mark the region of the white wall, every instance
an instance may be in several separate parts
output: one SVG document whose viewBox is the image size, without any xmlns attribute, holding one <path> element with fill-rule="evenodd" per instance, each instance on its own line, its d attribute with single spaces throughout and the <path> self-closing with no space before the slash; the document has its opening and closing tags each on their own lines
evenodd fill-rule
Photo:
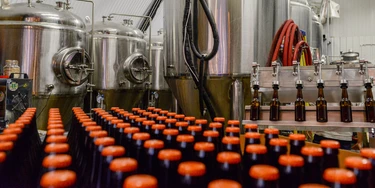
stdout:
<svg viewBox="0 0 375 188">
<path fill-rule="evenodd" d="M 95 21 L 99 21 L 102 20 L 102 16 L 106 16 L 112 13 L 120 13 L 138 15 L 143 15 L 150 4 L 153 0 L 94 0 L 95 4 Z M 76 0 L 71 0 L 71 6 L 74 7 L 70 11 L 76 14 L 84 19 L 87 16 L 91 17 L 91 4 L 80 2 Z M 162 28 L 163 22 L 163 8 L 163 4 L 162 4 L 159 11 L 157 12 L 154 23 L 152 25 L 152 33 L 156 34 L 158 29 Z M 9 0 L 10 4 L 17 3 L 26 3 L 28 0 Z M 56 0 L 44 0 L 44 3 L 48 4 L 55 5 Z M 140 19 L 134 18 L 130 18 L 134 20 L 134 24 L 136 27 Z M 121 21 L 124 19 L 130 19 L 123 17 L 113 18 L 117 21 Z M 35 3 L 36 0 L 30 0 Z M 66 1 L 62 0 L 60 1 Z"/>
<path fill-rule="evenodd" d="M 340 5 L 340 19 L 331 19 L 331 28 L 332 45 L 328 47 L 328 50 L 331 51 L 333 56 L 339 56 L 341 51 L 345 52 L 349 49 L 360 53 L 361 58 L 364 58 L 375 63 L 375 0 L 333 0 Z M 325 25 L 325 31 L 327 31 L 327 27 Z"/>
</svg>

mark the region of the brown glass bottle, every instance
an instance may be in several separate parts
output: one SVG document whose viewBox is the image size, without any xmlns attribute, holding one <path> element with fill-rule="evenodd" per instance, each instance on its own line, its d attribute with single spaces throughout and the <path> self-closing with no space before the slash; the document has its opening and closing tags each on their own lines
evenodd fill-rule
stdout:
<svg viewBox="0 0 375 188">
<path fill-rule="evenodd" d="M 259 89 L 259 85 L 254 85 L 253 87 L 254 91 L 252 103 L 251 102 L 250 119 L 254 121 L 261 119 L 260 118 L 260 103 L 258 93 Z"/>
<path fill-rule="evenodd" d="M 275 84 L 274 86 L 273 84 L 273 95 L 272 99 L 270 103 L 270 121 L 276 121 L 280 120 L 280 102 L 278 96 L 278 92 L 279 86 Z"/>
<path fill-rule="evenodd" d="M 305 101 L 304 101 L 302 92 L 303 86 L 302 84 L 297 84 L 296 89 L 297 87 L 297 95 L 295 103 L 295 121 L 304 121 L 306 120 L 306 116 Z"/>
<path fill-rule="evenodd" d="M 366 90 L 365 105 L 366 121 L 369 122 L 375 122 L 375 101 L 373 99 L 372 87 L 371 83 L 366 83 L 365 86 Z"/>
<path fill-rule="evenodd" d="M 347 89 L 348 87 L 347 83 L 342 83 L 340 87 L 341 87 L 342 91 L 342 98 L 340 102 L 340 109 L 341 121 L 344 122 L 352 122 L 352 111 L 351 104 L 352 106 L 350 99 L 349 101 Z"/>
<path fill-rule="evenodd" d="M 371 162 L 367 159 L 361 157 L 355 156 L 349 156 L 351 157 L 346 157 L 344 162 L 347 169 L 353 171 L 357 178 L 356 187 L 360 188 L 361 187 L 370 187 L 370 183 L 372 183 L 373 182 L 369 182 L 370 175 L 372 167 Z"/>
<path fill-rule="evenodd" d="M 316 101 L 316 118 L 317 122 L 326 122 L 328 121 L 327 108 L 327 102 L 324 97 L 324 91 L 323 93 L 324 84 L 322 83 L 318 83 L 318 97 Z"/>
</svg>

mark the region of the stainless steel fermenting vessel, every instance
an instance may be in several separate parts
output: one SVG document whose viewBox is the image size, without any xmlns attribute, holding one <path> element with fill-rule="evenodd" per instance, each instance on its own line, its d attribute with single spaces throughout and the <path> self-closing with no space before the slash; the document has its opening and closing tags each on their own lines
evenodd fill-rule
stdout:
<svg viewBox="0 0 375 188">
<path fill-rule="evenodd" d="M 86 26 L 82 19 L 67 10 L 66 3 L 62 2 L 57 2 L 57 6 L 54 6 L 41 3 L 33 3 L 29 3 L 3 4 L 0 10 L 0 68 L 4 66 L 5 60 L 18 60 L 22 73 L 27 73 L 33 81 L 33 106 L 38 107 L 37 117 L 38 128 L 45 129 L 47 125 L 48 109 L 52 107 L 59 107 L 64 123 L 68 124 L 71 117 L 71 107 L 76 106 L 81 106 L 83 103 L 83 98 L 86 93 L 86 85 L 90 69 L 90 59 L 86 49 Z"/>
<path fill-rule="evenodd" d="M 150 67 L 148 58 L 146 57 L 148 52 L 146 48 L 147 43 L 144 37 L 144 33 L 140 30 L 132 27 L 131 20 L 124 20 L 124 23 L 112 21 L 111 16 L 107 20 L 105 16 L 102 21 L 95 23 L 94 34 L 94 75 L 94 90 L 96 93 L 96 101 L 99 107 L 106 109 L 109 109 L 114 106 L 129 110 L 140 102 L 145 91 L 144 83 L 147 81 L 150 73 Z"/>
</svg>

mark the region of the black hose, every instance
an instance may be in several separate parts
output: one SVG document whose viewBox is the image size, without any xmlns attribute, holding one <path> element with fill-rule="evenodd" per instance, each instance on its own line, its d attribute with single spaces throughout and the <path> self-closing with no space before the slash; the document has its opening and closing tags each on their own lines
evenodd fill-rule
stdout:
<svg viewBox="0 0 375 188">
<path fill-rule="evenodd" d="M 153 20 L 162 2 L 162 0 L 154 0 L 150 5 L 146 11 L 144 15 L 146 16 L 150 16 Z M 150 20 L 149 20 L 145 18 L 141 20 L 141 21 L 138 25 L 138 29 L 142 30 L 144 33 L 147 30 L 150 25 Z"/>
<path fill-rule="evenodd" d="M 200 1 L 211 26 L 214 38 L 214 43 L 213 50 L 207 56 L 200 53 L 198 48 L 196 48 L 197 40 L 194 40 L 193 30 L 191 22 L 191 18 L 189 18 L 190 10 L 190 0 L 185 0 L 186 4 L 184 12 L 183 25 L 183 34 L 185 43 L 184 46 L 185 58 L 187 62 L 187 66 L 189 66 L 189 71 L 193 74 L 197 75 L 197 72 L 191 57 L 190 48 L 194 53 L 194 55 L 200 60 L 199 80 L 193 76 L 193 79 L 199 91 L 201 113 L 203 113 L 203 100 L 206 105 L 208 111 L 212 119 L 216 117 L 215 111 L 209 96 L 204 86 L 205 80 L 205 64 L 216 55 L 219 45 L 219 37 L 216 25 L 207 5 L 205 0 L 200 0 Z M 185 28 L 187 31 L 187 38 L 185 35 Z M 193 25 L 196 26 L 196 23 Z M 184 26 L 187 25 L 187 28 Z M 196 21 L 196 19 L 193 20 Z"/>
</svg>

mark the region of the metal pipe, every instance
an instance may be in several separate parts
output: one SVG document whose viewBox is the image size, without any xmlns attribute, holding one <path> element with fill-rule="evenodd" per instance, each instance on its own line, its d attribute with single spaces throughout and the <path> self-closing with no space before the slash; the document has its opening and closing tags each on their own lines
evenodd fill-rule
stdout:
<svg viewBox="0 0 375 188">
<path fill-rule="evenodd" d="M 232 110 L 231 119 L 238 120 L 242 122 L 243 118 L 244 110 L 244 105 L 243 88 L 243 84 L 241 80 L 240 79 L 236 79 L 232 84 L 232 94 L 231 98 L 232 100 Z"/>
<path fill-rule="evenodd" d="M 32 7 L 31 0 L 28 0 L 28 7 Z"/>
<path fill-rule="evenodd" d="M 150 24 L 149 33 L 149 62 L 152 62 L 152 57 L 151 44 L 152 46 L 151 41 L 151 27 L 152 29 L 151 25 L 152 19 L 150 16 L 144 16 L 136 15 L 126 14 L 112 13 L 107 17 L 115 16 L 113 15 L 117 16 L 121 16 L 130 17 L 145 18 L 148 19 Z"/>
<path fill-rule="evenodd" d="M 92 5 L 92 16 L 91 33 L 91 47 L 90 51 L 91 57 L 91 68 L 93 71 L 94 67 L 94 59 L 95 55 L 94 44 L 94 34 L 95 12 L 95 5 L 94 1 L 90 0 L 77 0 L 82 2 L 91 3 Z M 89 109 L 91 113 L 92 105 L 93 94 L 92 90 L 93 84 L 92 85 L 93 79 L 93 73 L 91 72 L 90 74 L 88 86 L 90 94 L 90 101 L 89 105 L 90 103 Z M 92 114 L 89 115 L 92 116 Z"/>
</svg>

